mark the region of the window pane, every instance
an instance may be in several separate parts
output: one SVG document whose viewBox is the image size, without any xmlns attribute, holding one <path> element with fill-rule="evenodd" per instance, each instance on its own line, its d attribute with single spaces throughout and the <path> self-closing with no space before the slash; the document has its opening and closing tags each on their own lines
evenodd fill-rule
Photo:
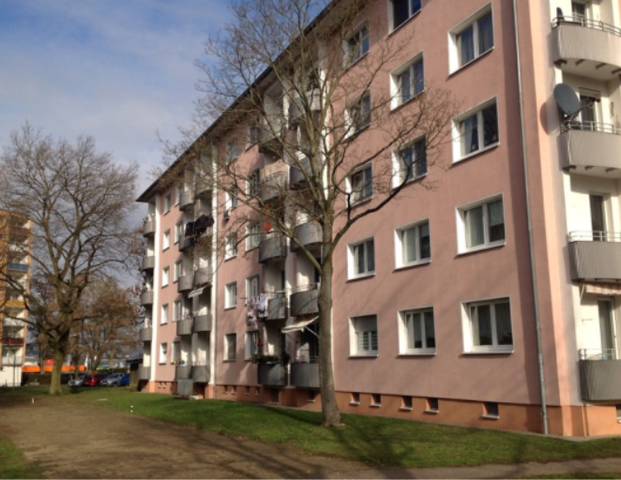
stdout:
<svg viewBox="0 0 621 480">
<path fill-rule="evenodd" d="M 429 224 L 425 223 L 419 226 L 420 238 L 419 236 L 420 252 L 420 259 L 426 259 L 430 258 L 430 243 Z"/>
<path fill-rule="evenodd" d="M 465 211 L 466 245 L 469 248 L 484 244 L 483 215 L 483 210 L 481 206 Z"/>
<path fill-rule="evenodd" d="M 478 125 L 477 114 L 475 114 L 463 120 L 461 124 L 461 134 L 463 139 L 462 154 L 466 155 L 479 150 L 479 142 Z"/>
<path fill-rule="evenodd" d="M 415 339 L 414 328 L 414 314 L 410 313 L 407 313 L 405 323 L 406 329 L 407 345 L 407 349 L 410 350 L 414 348 Z"/>
<path fill-rule="evenodd" d="M 399 76 L 399 83 L 401 94 L 401 103 L 405 103 L 407 101 L 411 98 L 410 81 L 410 70 L 408 69 Z"/>
<path fill-rule="evenodd" d="M 425 328 L 426 348 L 436 348 L 435 341 L 435 337 L 433 311 L 429 311 L 424 313 Z"/>
<path fill-rule="evenodd" d="M 365 246 L 364 244 L 360 244 L 355 247 L 356 259 L 357 265 L 357 269 L 356 273 L 361 274 L 365 272 Z"/>
<path fill-rule="evenodd" d="M 411 0 L 411 13 L 412 15 L 416 13 L 421 10 L 422 6 L 422 0 Z"/>
<path fill-rule="evenodd" d="M 489 13 L 484 16 L 478 20 L 479 38 L 479 49 L 478 56 L 486 52 L 492 48 L 494 44 L 493 34 L 492 15 L 490 11 Z"/>
<path fill-rule="evenodd" d="M 413 65 L 414 77 L 414 93 L 417 94 L 424 90 L 424 65 L 422 60 Z"/>
<path fill-rule="evenodd" d="M 393 0 L 393 12 L 394 28 L 396 28 L 406 21 L 409 17 L 408 4 L 408 0 Z"/>
<path fill-rule="evenodd" d="M 403 262 L 406 264 L 417 260 L 416 247 L 416 228 L 405 230 L 402 233 Z"/>
<path fill-rule="evenodd" d="M 423 323 L 422 314 L 418 313 L 414 315 L 414 332 L 413 330 L 414 338 L 414 348 L 418 349 L 423 348 Z"/>
<path fill-rule="evenodd" d="M 408 147 L 401 151 L 402 163 L 400 166 L 401 171 L 403 176 L 402 179 L 407 180 L 413 178 L 413 170 L 412 166 L 413 160 L 413 151 L 412 147 Z"/>
<path fill-rule="evenodd" d="M 373 190 L 372 168 L 371 167 L 364 169 L 364 198 L 366 198 L 372 196 Z"/>
<path fill-rule="evenodd" d="M 367 265 L 367 272 L 371 272 L 375 271 L 374 245 L 374 242 L 375 241 L 371 240 L 366 243 Z"/>
<path fill-rule="evenodd" d="M 489 224 L 490 224 L 489 231 L 490 242 L 501 241 L 505 239 L 503 207 L 502 200 L 498 200 L 488 204 Z"/>
<path fill-rule="evenodd" d="M 481 346 L 493 344 L 492 337 L 491 315 L 490 306 L 488 305 L 480 305 L 475 307 L 476 313 L 476 322 L 475 327 L 477 331 L 477 335 L 475 335 L 475 345 Z"/>
<path fill-rule="evenodd" d="M 475 58 L 474 45 L 474 36 L 473 27 L 472 25 L 460 33 L 457 37 L 460 53 L 460 64 L 463 65 L 469 62 Z"/>
<path fill-rule="evenodd" d="M 482 110 L 483 129 L 484 135 L 484 147 L 487 146 L 492 145 L 498 142 L 498 127 L 497 110 L 496 103 Z"/>
<path fill-rule="evenodd" d="M 416 178 L 425 175 L 427 172 L 426 149 L 426 142 L 423 138 L 423 140 L 417 141 L 414 146 L 415 152 L 416 166 L 415 170 L 416 174 Z"/>
<path fill-rule="evenodd" d="M 495 304 L 495 309 L 496 325 L 498 345 L 513 345 L 512 336 L 510 314 L 510 307 L 508 302 L 504 303 Z"/>
<path fill-rule="evenodd" d="M 371 341 L 371 350 L 376 351 L 378 351 L 378 335 L 377 331 L 371 331 L 373 332 L 368 332 L 370 333 Z"/>
</svg>

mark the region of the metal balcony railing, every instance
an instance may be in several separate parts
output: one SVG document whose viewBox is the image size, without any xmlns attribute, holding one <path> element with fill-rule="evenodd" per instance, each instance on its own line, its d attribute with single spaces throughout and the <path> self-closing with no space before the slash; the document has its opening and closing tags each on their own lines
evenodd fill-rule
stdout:
<svg viewBox="0 0 621 480">
<path fill-rule="evenodd" d="M 587 279 L 596 281 L 611 280 L 621 280 L 621 233 L 609 231 L 578 231 L 569 233 L 568 238 L 568 248 L 572 281 L 579 281 Z"/>
<path fill-rule="evenodd" d="M 589 19 L 583 16 L 577 15 L 562 15 L 553 19 L 552 23 L 552 27 L 555 28 L 561 25 L 565 25 L 569 24 L 581 26 L 587 28 L 604 31 L 605 32 L 611 33 L 617 36 L 621 36 L 621 28 L 615 26 L 598 20 Z"/>
<path fill-rule="evenodd" d="M 587 131 L 594 132 L 614 134 L 617 135 L 621 135 L 621 126 L 613 124 L 599 122 L 589 121 L 573 121 L 566 124 L 560 131 L 565 132 L 571 130 Z"/>
<path fill-rule="evenodd" d="M 618 352 L 614 349 L 581 349 L 579 352 L 579 367 L 581 391 L 581 396 L 584 401 L 612 401 L 617 402 L 621 401 L 621 361 L 618 357 Z"/>
</svg>

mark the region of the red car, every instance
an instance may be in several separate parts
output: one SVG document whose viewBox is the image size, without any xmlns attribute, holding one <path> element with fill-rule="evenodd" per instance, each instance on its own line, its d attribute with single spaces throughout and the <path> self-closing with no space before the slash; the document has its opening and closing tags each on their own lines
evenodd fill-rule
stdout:
<svg viewBox="0 0 621 480">
<path fill-rule="evenodd" d="M 98 373 L 94 374 L 89 374 L 84 376 L 84 379 L 82 385 L 84 387 L 95 386 L 99 386 L 102 380 L 106 378 L 108 374 L 101 373 Z"/>
</svg>

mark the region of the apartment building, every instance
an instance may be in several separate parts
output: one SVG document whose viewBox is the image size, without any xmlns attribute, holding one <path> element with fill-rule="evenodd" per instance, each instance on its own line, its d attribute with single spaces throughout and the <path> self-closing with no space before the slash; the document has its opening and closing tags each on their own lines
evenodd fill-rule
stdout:
<svg viewBox="0 0 621 480">
<path fill-rule="evenodd" d="M 409 175 L 400 196 L 376 214 L 357 222 L 343 237 L 334 256 L 332 328 L 335 384 L 340 411 L 493 428 L 570 435 L 621 434 L 621 365 L 617 332 L 621 325 L 621 216 L 620 207 L 621 3 L 617 0 L 572 1 L 568 0 L 377 0 L 364 11 L 342 50 L 363 57 L 377 55 L 377 44 L 386 38 L 408 38 L 402 46 L 405 61 L 389 63 L 358 104 L 361 111 L 377 95 L 390 93 L 396 112 L 432 84 L 453 92 L 461 108 L 450 122 L 451 139 L 434 165 L 427 165 L 419 137 L 391 153 L 396 158 L 421 160 L 404 173 L 395 162 L 396 178 Z M 317 298 L 320 276 L 299 245 L 261 221 L 249 225 L 244 241 L 226 230 L 237 206 L 235 197 L 201 183 L 201 169 L 214 169 L 213 152 L 224 152 L 235 162 L 257 172 L 256 193 L 267 203 L 277 186 L 295 190 L 308 178 L 272 144 L 274 131 L 263 133 L 253 118 L 230 120 L 230 109 L 204 133 L 212 148 L 197 166 L 178 161 L 138 199 L 149 206 L 144 228 L 148 252 L 144 262 L 146 323 L 142 334 L 145 350 L 141 377 L 148 392 L 173 393 L 319 409 Z M 265 89 L 265 102 L 296 132 L 296 109 L 289 108 L 285 86 L 275 82 Z M 367 163 L 351 174 L 358 202 L 373 201 L 373 166 Z M 321 254 L 321 232 L 316 223 L 296 219 L 295 233 L 306 249 Z M 383 137 L 361 128 L 352 142 L 380 143 Z M 224 249 L 196 248 L 219 236 L 224 238 Z M 255 363 L 259 354 L 289 361 Z M 259 81 L 271 82 L 269 72 Z"/>
<path fill-rule="evenodd" d="M 0 229 L 2 236 L 0 243 L 1 265 L 4 271 L 0 285 L 0 292 L 4 306 L 0 324 L 1 351 L 0 358 L 0 386 L 7 386 L 12 387 L 21 385 L 22 375 L 26 349 L 27 327 L 24 321 L 28 316 L 20 290 L 22 288 L 27 289 L 29 285 L 30 263 L 31 222 L 16 215 L 12 215 L 6 212 L 0 212 Z M 6 278 L 9 278 L 17 284 L 13 286 Z"/>
</svg>

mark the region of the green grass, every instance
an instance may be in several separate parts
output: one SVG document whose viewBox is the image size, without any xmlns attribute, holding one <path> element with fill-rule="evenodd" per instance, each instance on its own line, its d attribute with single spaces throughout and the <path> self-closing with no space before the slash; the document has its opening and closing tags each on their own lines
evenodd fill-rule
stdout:
<svg viewBox="0 0 621 480">
<path fill-rule="evenodd" d="M 614 473 L 608 472 L 592 472 L 590 473 L 576 473 L 562 474 L 542 476 L 523 477 L 529 479 L 617 479 L 621 478 L 621 472 Z"/>
<path fill-rule="evenodd" d="M 44 478 L 43 473 L 43 469 L 36 465 L 27 461 L 24 456 L 21 450 L 14 445 L 7 439 L 0 436 L 0 479 L 25 479 L 23 478 L 33 479 Z"/>
<path fill-rule="evenodd" d="M 124 389 L 96 388 L 81 390 L 72 395 L 50 399 L 50 401 L 78 401 L 129 412 L 132 406 L 134 414 L 234 436 L 240 436 L 261 441 L 267 444 L 282 445 L 298 449 L 307 454 L 327 455 L 371 463 L 376 465 L 399 467 L 434 467 L 473 466 L 494 463 L 512 464 L 533 461 L 542 462 L 613 457 L 621 456 L 621 439 L 613 438 L 576 442 L 541 436 L 448 426 L 367 416 L 343 415 L 347 427 L 327 429 L 320 426 L 321 418 L 320 413 L 294 409 L 276 408 L 223 400 L 189 401 L 176 399 L 171 396 L 130 392 Z M 23 388 L 24 401 L 35 395 L 36 390 Z"/>
</svg>

